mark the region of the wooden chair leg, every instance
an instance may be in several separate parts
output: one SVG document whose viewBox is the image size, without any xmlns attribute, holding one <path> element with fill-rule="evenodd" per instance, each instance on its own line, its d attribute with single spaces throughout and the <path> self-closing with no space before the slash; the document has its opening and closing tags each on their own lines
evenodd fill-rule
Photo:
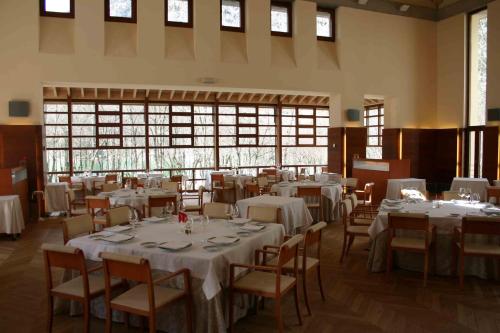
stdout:
<svg viewBox="0 0 500 333">
<path fill-rule="evenodd" d="M 349 242 L 347 247 L 345 256 L 347 257 L 348 255 L 355 238 L 355 236 L 356 235 L 353 234 L 349 235 Z"/>
<path fill-rule="evenodd" d="M 149 320 L 149 332 L 152 333 L 156 333 L 156 318 L 154 314 L 155 313 L 151 314 L 150 313 Z"/>
<path fill-rule="evenodd" d="M 275 299 L 275 315 L 277 323 L 277 326 L 278 332 L 282 333 L 284 329 L 282 320 L 281 307 L 281 300 L 282 299 L 279 298 Z"/>
<path fill-rule="evenodd" d="M 312 314 L 309 302 L 307 288 L 307 271 L 308 270 L 304 269 L 302 271 L 303 278 L 302 276 L 303 289 L 304 299 L 308 313 L 309 316 L 313 315 Z"/>
<path fill-rule="evenodd" d="M 299 325 L 302 325 L 302 319 L 300 311 L 299 301 L 298 292 L 298 287 L 297 283 L 295 284 L 294 297 L 296 310 L 299 322 Z"/>
<path fill-rule="evenodd" d="M 393 251 L 391 247 L 388 247 L 387 250 L 386 267 L 386 277 L 388 278 L 392 269 L 393 263 Z"/>
<path fill-rule="evenodd" d="M 425 254 L 424 267 L 424 280 L 423 284 L 425 288 L 427 285 L 428 274 L 429 266 L 429 250 L 428 248 Z"/>
<path fill-rule="evenodd" d="M 48 305 L 47 312 L 48 316 L 47 321 L 47 332 L 51 333 L 52 332 L 53 316 L 53 297 L 49 295 L 48 298 L 48 302 L 47 307 Z"/>
<path fill-rule="evenodd" d="M 343 241 L 342 250 L 340 258 L 340 263 L 342 263 L 345 255 L 347 243 L 347 235 L 348 234 L 344 233 L 344 237 Z"/>
<path fill-rule="evenodd" d="M 192 299 L 191 294 L 189 294 L 186 299 L 185 302 L 187 327 L 187 331 L 190 333 L 194 332 L 193 331 L 193 317 L 192 313 L 193 309 L 192 304 Z"/>
<path fill-rule="evenodd" d="M 464 263 L 465 259 L 463 255 L 461 254 L 460 253 L 459 262 L 459 279 L 460 289 L 464 290 Z"/>
<path fill-rule="evenodd" d="M 320 290 L 320 293 L 323 301 L 327 300 L 326 299 L 325 297 L 322 283 L 321 272 L 320 264 L 318 264 L 317 269 L 317 274 L 318 282 Z"/>
<path fill-rule="evenodd" d="M 229 333 L 232 333 L 233 331 L 233 310 L 234 312 L 233 307 L 234 297 L 232 289 L 230 287 L 229 294 L 229 319 L 228 317 L 229 323 L 229 330 L 228 328 Z"/>
<path fill-rule="evenodd" d="M 452 244 L 452 257 L 451 268 L 451 272 L 452 276 L 456 276 L 457 274 L 457 265 L 458 249 L 456 245 L 457 244 Z"/>
<path fill-rule="evenodd" d="M 112 329 L 112 309 L 110 309 L 110 305 L 108 304 L 106 304 L 106 311 L 105 328 L 105 332 L 107 333 L 111 333 Z"/>
<path fill-rule="evenodd" d="M 89 333 L 90 331 L 90 301 L 86 301 L 83 305 L 83 313 L 84 327 L 84 331 L 85 333 Z"/>
<path fill-rule="evenodd" d="M 124 312 L 124 319 L 127 330 L 129 330 L 130 326 L 130 314 L 128 312 Z"/>
</svg>

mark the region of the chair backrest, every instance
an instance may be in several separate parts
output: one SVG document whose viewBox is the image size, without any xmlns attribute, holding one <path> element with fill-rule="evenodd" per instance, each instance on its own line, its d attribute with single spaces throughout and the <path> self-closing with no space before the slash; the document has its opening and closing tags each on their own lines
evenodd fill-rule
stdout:
<svg viewBox="0 0 500 333">
<path fill-rule="evenodd" d="M 203 215 L 210 217 L 208 218 L 224 219 L 228 219 L 229 217 L 229 205 L 228 205 L 224 203 L 213 202 L 209 203 L 205 203 L 203 207 Z"/>
<path fill-rule="evenodd" d="M 168 203 L 173 203 L 174 207 L 174 209 L 173 214 L 177 214 L 177 195 L 172 195 L 168 196 L 164 195 L 152 195 L 148 197 L 148 215 L 149 217 L 154 216 L 158 216 L 162 213 L 160 209 L 159 208 L 163 209 L 167 204 Z"/>
<path fill-rule="evenodd" d="M 456 200 L 460 200 L 459 192 L 457 191 L 444 191 L 443 194 L 443 200 L 447 201 Z"/>
<path fill-rule="evenodd" d="M 111 192 L 120 189 L 120 185 L 117 183 L 104 183 L 102 186 L 103 193 L 104 192 Z"/>
<path fill-rule="evenodd" d="M 132 189 L 136 189 L 138 185 L 138 178 L 136 177 L 122 177 L 122 186 L 126 186 L 125 185 L 129 180 Z"/>
<path fill-rule="evenodd" d="M 93 216 L 95 216 L 96 210 L 96 209 L 100 209 L 104 210 L 104 212 L 108 210 L 110 207 L 110 203 L 109 198 L 105 197 L 95 196 L 86 196 L 85 199 L 87 209 L 89 213 Z"/>
<path fill-rule="evenodd" d="M 212 186 L 223 186 L 224 184 L 224 174 L 220 173 L 213 173 L 210 175 L 211 181 Z"/>
<path fill-rule="evenodd" d="M 69 184 L 71 184 L 71 177 L 69 176 L 58 176 L 58 181 L 61 182 L 65 182 Z"/>
<path fill-rule="evenodd" d="M 111 301 L 111 278 L 119 278 L 123 280 L 129 280 L 147 284 L 148 292 L 148 301 L 150 314 L 155 312 L 155 298 L 153 286 L 153 282 L 150 265 L 148 260 L 141 257 L 125 255 L 107 252 L 101 252 L 100 256 L 103 260 L 105 280 L 106 298 L 106 302 Z"/>
<path fill-rule="evenodd" d="M 266 168 L 268 169 L 263 169 L 263 173 L 265 173 L 267 175 L 272 176 L 276 176 L 277 174 L 277 170 L 273 168 Z"/>
<path fill-rule="evenodd" d="M 116 174 L 106 174 L 105 177 L 105 183 L 116 183 L 118 180 L 118 175 Z"/>
<path fill-rule="evenodd" d="M 352 202 L 350 198 L 349 198 L 342 200 L 342 219 L 344 226 L 344 228 L 347 228 L 350 224 L 350 219 L 352 211 Z"/>
<path fill-rule="evenodd" d="M 130 208 L 127 206 L 122 206 L 120 207 L 112 208 L 108 210 L 108 212 L 106 216 L 107 226 L 109 227 L 130 222 Z"/>
<path fill-rule="evenodd" d="M 500 235 L 500 217 L 494 217 L 472 216 L 465 216 L 462 220 L 462 235 L 467 234 L 472 234 L 495 235 Z"/>
<path fill-rule="evenodd" d="M 255 195 L 259 195 L 260 193 L 260 189 L 258 184 L 256 183 L 249 183 L 245 184 L 245 191 L 252 196 Z"/>
<path fill-rule="evenodd" d="M 403 229 L 408 230 L 427 231 L 429 224 L 429 216 L 425 214 L 417 213 L 400 213 L 394 212 L 388 214 L 388 229 Z"/>
<path fill-rule="evenodd" d="M 247 217 L 253 221 L 267 223 L 281 223 L 281 210 L 279 207 L 263 206 L 248 206 L 247 211 Z"/>
<path fill-rule="evenodd" d="M 259 187 L 265 187 L 269 185 L 269 181 L 267 177 L 258 177 L 257 179 L 257 183 Z"/>
<path fill-rule="evenodd" d="M 200 185 L 198 189 L 198 203 L 200 207 L 203 207 L 203 197 L 206 190 L 204 186 Z"/>
<path fill-rule="evenodd" d="M 305 175 L 306 173 L 306 168 L 300 168 L 300 173 L 301 175 Z"/>
<path fill-rule="evenodd" d="M 173 175 L 170 177 L 170 181 L 173 182 L 175 182 L 181 184 L 183 179 L 183 175 Z"/>
<path fill-rule="evenodd" d="M 359 203 L 356 193 L 351 193 L 348 197 L 349 200 L 350 198 L 352 205 L 352 209 L 356 209 Z"/>
<path fill-rule="evenodd" d="M 178 192 L 180 188 L 179 185 L 180 187 L 179 183 L 171 181 L 162 181 L 161 183 L 161 187 L 162 189 L 167 191 L 168 192 Z"/>
<path fill-rule="evenodd" d="M 297 188 L 297 197 L 302 197 L 302 198 L 306 197 L 310 197 L 321 198 L 322 194 L 321 193 L 321 187 L 319 186 L 310 186 L 312 187 L 306 186 L 300 186 L 298 187 Z"/>
<path fill-rule="evenodd" d="M 69 205 L 70 205 L 75 201 L 76 197 L 74 190 L 70 188 L 69 187 L 66 191 Z"/>
<path fill-rule="evenodd" d="M 371 199 L 372 191 L 373 193 L 373 188 L 375 184 L 374 182 L 369 182 L 365 184 L 364 189 L 365 195 L 367 195 L 367 197 Z"/>
<path fill-rule="evenodd" d="M 47 290 L 50 291 L 53 287 L 52 267 L 60 268 L 79 271 L 82 277 L 83 281 L 84 296 L 88 298 L 89 294 L 88 274 L 86 267 L 84 254 L 81 250 L 75 247 L 45 243 L 41 247 L 43 252 Z"/>
<path fill-rule="evenodd" d="M 352 188 L 357 188 L 358 180 L 357 178 L 346 178 L 345 182 L 346 182 L 345 186 Z"/>
<path fill-rule="evenodd" d="M 305 261 L 312 247 L 316 246 L 316 253 L 312 255 L 315 255 L 319 260 L 320 256 L 321 242 L 322 230 L 328 225 L 324 222 L 318 222 L 307 229 L 305 234 L 304 241 L 304 249 L 303 258 Z M 307 267 L 304 264 L 303 267 Z"/>
<path fill-rule="evenodd" d="M 303 236 L 300 234 L 294 236 L 287 241 L 283 243 L 280 247 L 277 266 L 278 270 L 278 275 L 281 275 L 282 266 L 289 262 L 290 260 L 294 260 L 294 277 L 297 277 L 298 267 L 298 254 L 299 246 L 303 239 Z M 279 287 L 280 279 L 276 279 L 277 281 L 277 285 L 276 292 L 279 293 Z"/>
<path fill-rule="evenodd" d="M 499 205 L 500 203 L 500 186 L 488 186 L 486 190 L 487 190 L 487 202 L 491 202 L 497 205 Z M 494 203 L 491 199 L 495 198 Z"/>
<path fill-rule="evenodd" d="M 90 214 L 80 215 L 81 216 L 70 217 L 63 220 L 63 239 L 65 244 L 71 239 L 77 236 L 84 234 L 90 234 L 93 230 L 93 226 L 92 217 Z"/>
<path fill-rule="evenodd" d="M 321 172 L 324 173 L 328 173 L 328 167 L 327 166 L 323 166 L 322 168 L 321 166 Z"/>
</svg>

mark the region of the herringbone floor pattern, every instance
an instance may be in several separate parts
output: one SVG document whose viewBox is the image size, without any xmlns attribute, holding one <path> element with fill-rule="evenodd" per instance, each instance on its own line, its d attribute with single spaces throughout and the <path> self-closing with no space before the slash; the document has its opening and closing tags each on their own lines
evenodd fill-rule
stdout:
<svg viewBox="0 0 500 333">
<path fill-rule="evenodd" d="M 291 296 L 285 298 L 284 315 L 287 332 L 402 332 L 406 333 L 421 332 L 500 332 L 500 285 L 495 282 L 469 278 L 464 291 L 459 291 L 455 278 L 431 277 L 427 288 L 423 288 L 421 274 L 396 270 L 388 282 L 382 274 L 374 274 L 367 272 L 365 265 L 368 253 L 366 240 L 357 240 L 349 257 L 341 266 L 338 262 L 342 234 L 342 230 L 338 224 L 330 224 L 324 234 L 323 249 L 323 275 L 327 298 L 326 303 L 321 301 L 315 279 L 310 278 L 313 315 L 307 317 L 304 305 L 302 309 L 304 321 L 303 326 L 298 326 Z M 46 312 L 43 266 L 40 245 L 44 242 L 62 243 L 62 235 L 58 221 L 46 221 L 28 225 L 20 240 L 14 241 L 5 236 L 0 238 L 0 332 L 45 332 Z M 267 302 L 266 308 L 239 321 L 235 327 L 237 332 L 274 332 L 275 323 L 272 302 Z M 54 332 L 82 332 L 82 317 L 70 317 L 66 315 L 60 315 L 55 317 Z M 92 331 L 101 332 L 105 329 L 102 320 L 93 319 Z M 114 325 L 114 332 L 126 332 L 124 325 Z"/>
</svg>

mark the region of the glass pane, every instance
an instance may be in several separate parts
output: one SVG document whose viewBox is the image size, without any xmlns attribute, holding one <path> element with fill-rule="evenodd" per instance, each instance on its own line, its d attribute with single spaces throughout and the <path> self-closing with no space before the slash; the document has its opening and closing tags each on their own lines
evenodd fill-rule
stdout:
<svg viewBox="0 0 500 333">
<path fill-rule="evenodd" d="M 236 108 L 233 106 L 219 106 L 219 114 L 235 114 L 236 112 Z M 219 118 L 221 118 L 220 116 Z"/>
<path fill-rule="evenodd" d="M 45 124 L 67 124 L 68 122 L 68 115 L 66 114 L 45 114 Z"/>
<path fill-rule="evenodd" d="M 96 139 L 94 138 L 73 138 L 72 141 L 72 147 L 75 148 L 94 148 L 96 145 Z"/>
<path fill-rule="evenodd" d="M 314 143 L 314 139 L 312 138 L 298 138 L 298 144 L 301 145 L 313 145 Z"/>
<path fill-rule="evenodd" d="M 213 107 L 209 105 L 195 105 L 194 108 L 194 113 L 195 113 L 201 114 L 199 113 L 211 114 L 211 116 L 214 112 Z"/>
<path fill-rule="evenodd" d="M 369 127 L 368 130 L 368 135 L 370 136 L 374 136 L 378 135 L 378 127 Z"/>
<path fill-rule="evenodd" d="M 168 137 L 150 137 L 149 140 L 149 145 L 151 146 L 164 147 L 169 145 Z"/>
<path fill-rule="evenodd" d="M 368 140 L 368 145 L 373 146 L 377 146 L 378 144 L 378 137 L 369 137 Z"/>
<path fill-rule="evenodd" d="M 189 135 L 193 134 L 191 132 L 192 128 L 190 127 L 173 127 L 172 130 L 172 134 L 175 135 Z"/>
<path fill-rule="evenodd" d="M 45 135 L 48 136 L 67 136 L 68 134 L 68 126 L 45 126 Z"/>
<path fill-rule="evenodd" d="M 75 103 L 73 104 L 72 105 L 72 112 L 75 113 L 95 113 L 95 104 L 93 103 L 86 104 L 84 103 Z"/>
<path fill-rule="evenodd" d="M 144 136 L 145 134 L 145 126 L 123 126 L 123 135 L 128 136 Z"/>
<path fill-rule="evenodd" d="M 103 112 L 119 112 L 120 110 L 120 105 L 116 104 L 99 104 L 98 109 L 98 111 Z"/>
<path fill-rule="evenodd" d="M 187 123 L 191 123 L 191 116 L 173 116 L 172 119 L 172 124 L 175 123 L 183 123 L 183 124 Z"/>
<path fill-rule="evenodd" d="M 311 118 L 298 118 L 298 125 L 313 125 L 314 123 L 313 119 Z"/>
<path fill-rule="evenodd" d="M 243 167 L 266 166 L 270 166 L 275 165 L 275 148 L 271 147 L 236 147 L 232 148 L 220 148 L 220 167 Z"/>
<path fill-rule="evenodd" d="M 366 150 L 366 158 L 369 159 L 382 159 L 382 147 L 367 147 Z"/>
<path fill-rule="evenodd" d="M 327 118 L 317 118 L 316 121 L 316 125 L 319 126 L 324 126 L 328 127 L 329 125 L 329 119 Z"/>
<path fill-rule="evenodd" d="M 116 146 L 120 146 L 120 139 L 99 139 L 99 146 L 105 147 Z"/>
<path fill-rule="evenodd" d="M 283 147 L 283 165 L 323 165 L 327 164 L 328 153 L 327 152 L 327 147 Z"/>
<path fill-rule="evenodd" d="M 285 33 L 289 32 L 288 25 L 288 9 L 287 7 L 275 6 L 271 6 L 271 31 L 277 32 L 281 32 Z"/>
<path fill-rule="evenodd" d="M 256 118 L 254 117 L 241 117 L 240 115 L 239 120 L 239 124 L 256 124 Z"/>
<path fill-rule="evenodd" d="M 149 134 L 152 135 L 163 135 L 168 136 L 169 134 L 169 127 L 165 126 L 149 126 Z"/>
<path fill-rule="evenodd" d="M 145 124 L 144 114 L 123 114 L 123 124 L 128 124 L 132 125 L 137 124 Z"/>
<path fill-rule="evenodd" d="M 314 110 L 312 109 L 307 109 L 301 108 L 298 110 L 298 114 L 302 116 L 310 116 L 314 115 Z"/>
<path fill-rule="evenodd" d="M 319 146 L 327 146 L 328 144 L 328 138 L 326 137 L 320 137 L 316 138 L 316 145 Z"/>
<path fill-rule="evenodd" d="M 69 171 L 69 150 L 46 150 L 47 167 L 47 171 L 52 172 Z"/>
<path fill-rule="evenodd" d="M 172 138 L 172 146 L 192 146 L 192 139 L 190 138 Z"/>
<path fill-rule="evenodd" d="M 236 144 L 236 137 L 221 137 L 220 136 L 219 141 L 220 146 L 235 146 Z"/>
<path fill-rule="evenodd" d="M 169 106 L 164 104 L 157 104 L 155 105 L 149 105 L 149 113 L 168 113 L 169 111 Z"/>
<path fill-rule="evenodd" d="M 189 21 L 189 10 L 188 5 L 189 1 L 187 0 L 168 0 L 168 14 L 167 21 L 174 22 L 188 23 Z"/>
<path fill-rule="evenodd" d="M 132 0 L 109 0 L 109 7 L 110 5 L 109 12 L 111 17 L 132 18 Z"/>
<path fill-rule="evenodd" d="M 212 137 L 195 137 L 194 140 L 194 145 L 197 146 L 202 146 L 213 147 L 214 145 L 214 138 Z"/>
<path fill-rule="evenodd" d="M 169 124 L 169 115 L 167 114 L 155 115 L 151 115 L 151 113 L 148 117 L 149 123 L 151 125 L 165 125 Z"/>
<path fill-rule="evenodd" d="M 221 5 L 222 5 L 221 12 L 221 18 L 222 26 L 241 28 L 241 13 L 240 2 L 235 0 L 222 0 Z"/>
<path fill-rule="evenodd" d="M 260 126 L 259 129 L 259 135 L 267 135 L 267 136 L 271 135 L 275 135 L 276 131 L 276 128 L 274 127 L 268 127 Z"/>
<path fill-rule="evenodd" d="M 127 137 L 123 138 L 123 146 L 126 147 L 144 147 L 145 145 L 145 138 L 143 137 Z"/>
<path fill-rule="evenodd" d="M 294 116 L 296 115 L 296 111 L 295 108 L 283 108 L 282 111 L 282 116 Z"/>
<path fill-rule="evenodd" d="M 327 136 L 328 134 L 328 128 L 320 127 L 322 128 L 316 128 L 316 135 L 319 136 Z"/>
<path fill-rule="evenodd" d="M 66 13 L 70 13 L 70 0 L 45 0 L 45 11 L 47 12 Z"/>
<path fill-rule="evenodd" d="M 72 132 L 73 136 L 95 136 L 96 131 L 95 130 L 95 126 L 72 126 Z"/>
<path fill-rule="evenodd" d="M 98 119 L 100 124 L 113 123 L 119 123 L 120 121 L 120 116 L 115 115 L 107 116 L 99 115 Z"/>
<path fill-rule="evenodd" d="M 332 37 L 332 33 L 331 14 L 328 12 L 318 12 L 316 18 L 316 20 L 317 36 L 324 37 Z"/>
<path fill-rule="evenodd" d="M 296 123 L 296 118 L 292 117 L 282 117 L 282 125 L 286 126 L 287 125 L 292 126 L 290 125 L 295 125 Z"/>
<path fill-rule="evenodd" d="M 256 138 L 248 138 L 240 137 L 238 141 L 238 144 L 241 145 L 256 145 L 257 143 Z"/>
<path fill-rule="evenodd" d="M 173 112 L 180 113 L 191 113 L 191 106 L 187 105 L 172 105 L 171 111 Z"/>
<path fill-rule="evenodd" d="M 48 149 L 53 148 L 68 148 L 68 139 L 66 138 L 46 138 L 46 146 Z"/>
<path fill-rule="evenodd" d="M 296 133 L 296 128 L 294 127 L 283 127 L 282 130 L 282 135 L 295 135 Z"/>
<path fill-rule="evenodd" d="M 219 116 L 219 124 L 236 124 L 236 116 Z"/>
<path fill-rule="evenodd" d="M 239 113 L 242 114 L 256 114 L 257 111 L 255 107 L 240 107 L 239 109 Z"/>
<path fill-rule="evenodd" d="M 95 115 L 93 114 L 72 114 L 72 123 L 75 124 L 95 124 Z"/>
<path fill-rule="evenodd" d="M 118 127 L 99 127 L 98 132 L 99 135 L 120 135 L 120 128 Z"/>
<path fill-rule="evenodd" d="M 239 134 L 244 134 L 242 135 L 249 134 L 256 134 L 257 132 L 257 128 L 255 127 L 240 127 L 239 130 Z"/>
<path fill-rule="evenodd" d="M 219 134 L 222 135 L 236 135 L 236 127 L 234 126 L 220 126 L 219 129 Z"/>
<path fill-rule="evenodd" d="M 296 144 L 296 138 L 294 137 L 283 137 L 282 140 L 282 145 L 285 146 L 285 145 L 290 146 L 295 146 Z"/>
<path fill-rule="evenodd" d="M 330 114 L 328 109 L 316 109 L 316 115 L 319 117 L 329 117 Z"/>
<path fill-rule="evenodd" d="M 194 127 L 195 131 L 195 135 L 213 135 L 214 133 L 214 127 L 210 126 L 196 126 Z"/>
<path fill-rule="evenodd" d="M 126 113 L 144 113 L 144 105 L 138 104 L 123 104 L 123 112 Z"/>
<path fill-rule="evenodd" d="M 194 118 L 194 123 L 197 124 L 213 124 L 213 116 L 211 115 L 195 115 Z"/>
<path fill-rule="evenodd" d="M 312 128 L 299 128 L 299 133 L 297 134 L 302 135 L 314 135 L 314 129 Z"/>
<path fill-rule="evenodd" d="M 259 146 L 275 146 L 276 144 L 276 138 L 273 136 L 260 136 L 259 139 L 259 143 L 258 141 Z"/>
</svg>

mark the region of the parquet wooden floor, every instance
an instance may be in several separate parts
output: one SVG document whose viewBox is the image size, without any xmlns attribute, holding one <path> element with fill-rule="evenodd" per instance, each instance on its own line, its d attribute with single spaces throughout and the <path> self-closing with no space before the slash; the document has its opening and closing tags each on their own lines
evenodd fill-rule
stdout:
<svg viewBox="0 0 500 333">
<path fill-rule="evenodd" d="M 285 299 L 283 311 L 287 332 L 402 332 L 406 333 L 421 332 L 500 332 L 500 285 L 496 282 L 468 278 L 465 291 L 459 291 L 455 278 L 430 277 L 428 287 L 423 289 L 421 274 L 395 270 L 390 281 L 385 280 L 384 274 L 375 274 L 367 272 L 365 265 L 368 253 L 366 240 L 357 240 L 349 257 L 342 266 L 338 262 L 342 233 L 340 225 L 331 223 L 324 234 L 323 251 L 323 275 L 327 298 L 326 302 L 322 302 L 314 279 L 310 279 L 313 316 L 306 316 L 305 306 L 302 306 L 304 326 L 298 326 L 291 296 Z M 43 242 L 62 243 L 62 234 L 58 221 L 45 221 L 28 225 L 20 240 L 14 241 L 5 236 L 0 237 L 0 332 L 45 332 L 46 308 L 43 267 L 40 246 Z M 238 322 L 235 327 L 237 332 L 273 332 L 275 327 L 272 302 L 268 301 L 266 308 L 255 315 L 250 315 Z M 57 315 L 54 324 L 54 332 L 82 332 L 82 318 Z M 103 320 L 92 319 L 92 332 L 104 332 Z M 114 332 L 126 332 L 124 325 L 114 325 Z"/>
</svg>

